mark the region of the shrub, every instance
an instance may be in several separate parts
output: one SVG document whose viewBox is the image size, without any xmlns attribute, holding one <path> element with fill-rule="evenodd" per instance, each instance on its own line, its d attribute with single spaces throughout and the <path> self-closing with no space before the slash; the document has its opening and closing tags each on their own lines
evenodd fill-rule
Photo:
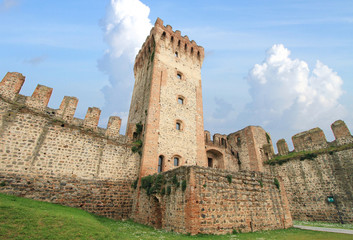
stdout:
<svg viewBox="0 0 353 240">
<path fill-rule="evenodd" d="M 274 178 L 274 184 L 276 185 L 277 189 L 280 189 L 280 184 L 277 178 Z"/>
<path fill-rule="evenodd" d="M 175 174 L 172 179 L 172 183 L 174 184 L 177 189 L 180 185 L 176 176 Z"/>
<path fill-rule="evenodd" d="M 132 184 L 131 187 L 135 189 L 137 188 L 138 181 L 138 177 Z"/>
<path fill-rule="evenodd" d="M 167 195 L 170 195 L 171 191 L 171 186 L 168 186 L 167 189 Z"/>
<path fill-rule="evenodd" d="M 226 177 L 229 183 L 232 183 L 232 175 L 227 175 Z"/>
<path fill-rule="evenodd" d="M 236 229 L 233 229 L 232 234 L 237 234 L 238 233 Z"/>
<path fill-rule="evenodd" d="M 143 124 L 142 126 L 141 122 L 140 122 L 136 124 L 136 131 L 135 131 L 137 135 L 141 134 L 143 129 Z"/>
<path fill-rule="evenodd" d="M 262 180 L 258 180 L 258 181 L 260 185 L 262 189 L 263 187 L 263 181 Z"/>
<path fill-rule="evenodd" d="M 182 191 L 185 191 L 187 186 L 187 184 L 186 180 L 183 180 L 182 183 Z"/>
</svg>

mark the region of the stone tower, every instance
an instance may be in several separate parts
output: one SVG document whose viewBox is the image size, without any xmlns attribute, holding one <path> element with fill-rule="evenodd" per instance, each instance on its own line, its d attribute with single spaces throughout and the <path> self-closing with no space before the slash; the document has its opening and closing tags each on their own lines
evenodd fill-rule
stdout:
<svg viewBox="0 0 353 240">
<path fill-rule="evenodd" d="M 186 36 L 182 37 L 180 31 L 173 31 L 171 26 L 164 26 L 162 20 L 158 18 L 144 44 L 136 57 L 134 68 L 135 82 L 129 114 L 126 135 L 131 138 L 142 140 L 140 177 L 171 169 L 184 165 L 193 165 L 206 166 L 206 160 L 204 140 L 203 110 L 201 80 L 201 68 L 204 56 L 204 49 Z"/>
</svg>

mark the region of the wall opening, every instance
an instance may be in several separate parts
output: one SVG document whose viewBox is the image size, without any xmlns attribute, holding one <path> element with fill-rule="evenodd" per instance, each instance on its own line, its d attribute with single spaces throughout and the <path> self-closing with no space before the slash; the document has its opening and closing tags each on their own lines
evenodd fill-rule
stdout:
<svg viewBox="0 0 353 240">
<path fill-rule="evenodd" d="M 213 159 L 212 158 L 208 158 L 208 167 L 211 167 L 212 169 L 213 165 Z"/>
<path fill-rule="evenodd" d="M 224 157 L 222 153 L 215 149 L 210 149 L 212 150 L 208 150 L 206 153 L 208 160 L 208 166 L 213 168 L 224 169 Z"/>
<path fill-rule="evenodd" d="M 165 156 L 160 155 L 158 161 L 158 173 L 163 172 L 164 157 Z"/>
<path fill-rule="evenodd" d="M 151 218 L 151 222 L 156 229 L 161 229 L 162 227 L 162 211 L 161 206 L 159 200 L 155 197 L 154 196 L 152 201 Z"/>
</svg>

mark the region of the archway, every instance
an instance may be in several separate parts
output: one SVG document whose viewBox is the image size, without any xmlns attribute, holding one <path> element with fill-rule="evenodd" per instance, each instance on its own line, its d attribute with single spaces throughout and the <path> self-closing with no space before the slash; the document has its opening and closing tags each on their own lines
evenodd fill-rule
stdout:
<svg viewBox="0 0 353 240">
<path fill-rule="evenodd" d="M 223 154 L 220 151 L 213 149 L 206 151 L 208 166 L 208 167 L 222 169 L 224 169 L 224 158 Z"/>
</svg>

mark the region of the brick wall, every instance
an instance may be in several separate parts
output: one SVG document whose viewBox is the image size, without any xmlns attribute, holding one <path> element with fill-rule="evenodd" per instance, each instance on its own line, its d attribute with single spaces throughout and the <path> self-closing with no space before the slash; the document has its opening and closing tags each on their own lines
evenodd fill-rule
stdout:
<svg viewBox="0 0 353 240">
<path fill-rule="evenodd" d="M 222 234 L 229 233 L 234 230 L 245 232 L 292 227 L 292 222 L 287 199 L 283 185 L 279 178 L 280 190 L 274 185 L 274 178 L 272 175 L 247 171 L 234 172 L 195 166 L 186 167 L 185 166 L 163 173 L 167 181 L 163 188 L 170 186 L 172 190 L 170 195 L 154 194 L 148 197 L 144 189 L 136 190 L 136 198 L 134 204 L 133 219 L 141 223 L 179 232 L 195 234 L 199 233 L 212 234 Z M 176 188 L 172 182 L 175 175 L 180 183 L 183 179 L 187 181 L 187 187 L 184 192 L 181 187 Z M 160 218 L 156 220 L 152 217 L 159 213 Z M 227 175 L 232 177 L 231 184 L 229 181 Z"/>
</svg>

